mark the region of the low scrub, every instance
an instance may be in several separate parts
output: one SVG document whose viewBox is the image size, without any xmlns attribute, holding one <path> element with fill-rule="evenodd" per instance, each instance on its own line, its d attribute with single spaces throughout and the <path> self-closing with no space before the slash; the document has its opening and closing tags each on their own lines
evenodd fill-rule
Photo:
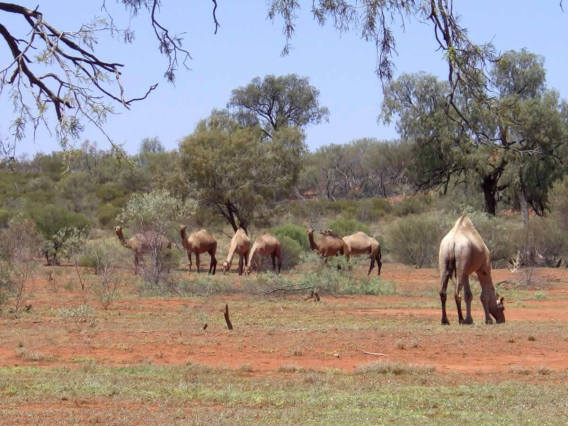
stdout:
<svg viewBox="0 0 568 426">
<path fill-rule="evenodd" d="M 300 226 L 292 224 L 285 224 L 274 227 L 269 231 L 282 242 L 282 239 L 285 237 L 295 241 L 300 247 L 302 250 L 307 251 L 309 250 L 309 243 L 306 232 L 304 228 Z"/>
<path fill-rule="evenodd" d="M 355 277 L 352 272 L 344 267 L 339 270 L 330 265 L 317 272 L 306 273 L 300 278 L 299 287 L 304 288 L 310 287 L 317 288 L 320 293 L 325 293 L 351 295 L 361 294 L 368 295 L 392 295 L 396 293 L 396 287 L 395 283 L 383 280 L 379 277 Z"/>
<path fill-rule="evenodd" d="M 364 232 L 368 234 L 370 233 L 368 226 L 354 219 L 348 219 L 342 218 L 330 223 L 329 228 L 337 234 L 343 237 L 360 231 Z"/>
<path fill-rule="evenodd" d="M 419 215 L 410 215 L 400 219 L 387 229 L 387 244 L 389 252 L 396 260 L 406 264 L 414 265 L 419 268 L 434 266 L 437 262 L 440 241 L 443 236 L 451 227 L 448 220 L 438 215 L 430 214 L 423 214 Z"/>
</svg>

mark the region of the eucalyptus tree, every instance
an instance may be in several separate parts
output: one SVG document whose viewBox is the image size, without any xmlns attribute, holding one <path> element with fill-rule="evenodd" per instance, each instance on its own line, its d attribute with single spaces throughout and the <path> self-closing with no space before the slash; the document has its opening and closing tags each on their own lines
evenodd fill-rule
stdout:
<svg viewBox="0 0 568 426">
<path fill-rule="evenodd" d="M 288 196 L 297 181 L 300 170 L 301 156 L 305 150 L 304 135 L 298 127 L 284 127 L 274 131 L 271 138 L 266 138 L 260 126 L 242 126 L 225 111 L 217 111 L 197 125 L 195 131 L 180 142 L 181 171 L 188 181 L 192 183 L 193 195 L 202 207 L 206 207 L 227 220 L 235 231 L 240 227 L 246 228 L 254 220 L 269 215 L 271 207 Z"/>
<path fill-rule="evenodd" d="M 564 173 L 563 156 L 568 143 L 566 108 L 556 92 L 546 87 L 543 59 L 524 50 L 506 52 L 491 70 L 485 85 L 487 93 L 483 101 L 469 97 L 467 92 L 454 94 L 453 101 L 458 105 L 459 113 L 448 108 L 451 89 L 447 82 L 440 82 L 435 77 L 425 74 L 403 75 L 386 88 L 381 117 L 386 121 L 396 120 L 398 130 L 403 138 L 412 142 L 415 166 L 412 170 L 415 184 L 418 188 L 447 187 L 452 177 L 473 175 L 484 197 L 486 212 L 495 216 L 499 194 L 513 185 L 521 189 L 524 198 L 541 214 L 546 206 L 546 195 L 553 182 Z"/>
</svg>

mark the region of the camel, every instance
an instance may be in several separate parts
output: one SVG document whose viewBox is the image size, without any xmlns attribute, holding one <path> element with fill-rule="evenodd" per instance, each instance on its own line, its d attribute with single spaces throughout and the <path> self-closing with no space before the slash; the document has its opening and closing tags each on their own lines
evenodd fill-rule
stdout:
<svg viewBox="0 0 568 426">
<path fill-rule="evenodd" d="M 224 273 L 228 272 L 230 269 L 233 257 L 236 251 L 239 256 L 239 275 L 242 275 L 243 271 L 243 262 L 245 267 L 247 264 L 247 258 L 249 251 L 251 247 L 251 243 L 249 238 L 243 228 L 238 228 L 231 240 L 230 245 L 229 252 L 226 260 L 223 264 L 223 269 Z"/>
<path fill-rule="evenodd" d="M 202 253 L 208 253 L 210 256 L 210 265 L 208 274 L 215 275 L 217 262 L 215 255 L 216 254 L 217 242 L 213 235 L 204 229 L 194 232 L 187 236 L 186 231 L 187 226 L 180 226 L 180 234 L 183 246 L 187 253 L 189 264 L 189 271 L 191 271 L 192 263 L 191 254 L 195 253 L 197 273 L 200 273 L 200 260 L 199 255 Z"/>
<path fill-rule="evenodd" d="M 347 261 L 349 261 L 350 255 L 358 255 L 368 253 L 370 254 L 370 266 L 368 272 L 369 276 L 376 262 L 379 276 L 380 274 L 382 266 L 380 245 L 376 239 L 369 236 L 363 232 L 355 232 L 357 233 L 342 238 L 348 249 L 345 254 Z"/>
<path fill-rule="evenodd" d="M 249 253 L 248 264 L 244 269 L 245 274 L 250 274 L 253 266 L 253 262 L 256 256 L 262 257 L 267 256 L 271 256 L 272 260 L 273 270 L 276 271 L 276 265 L 278 265 L 278 269 L 277 272 L 280 273 L 282 263 L 281 254 L 281 246 L 279 240 L 267 232 L 265 232 L 256 239 Z M 278 263 L 276 264 L 276 258 L 278 258 Z M 260 271 L 260 262 L 258 268 Z"/>
<path fill-rule="evenodd" d="M 120 241 L 121 245 L 134 251 L 134 271 L 137 275 L 139 265 L 143 258 L 144 253 L 149 253 L 155 248 L 161 249 L 171 248 L 171 242 L 164 236 L 152 231 L 147 231 L 143 233 L 138 233 L 127 240 L 125 240 L 121 226 L 115 226 L 115 232 Z"/>
<path fill-rule="evenodd" d="M 324 260 L 324 263 L 327 263 L 328 257 L 333 256 L 340 254 L 344 254 L 348 252 L 348 248 L 343 240 L 339 237 L 332 233 L 328 232 L 324 232 L 322 238 L 321 236 L 316 243 L 313 236 L 314 230 L 310 228 L 307 232 L 310 244 L 310 248 L 315 251 L 317 251 Z"/>
<path fill-rule="evenodd" d="M 449 324 L 445 308 L 447 284 L 452 275 L 456 277 L 455 298 L 460 324 L 472 324 L 471 308 L 472 294 L 469 282 L 469 275 L 475 272 L 478 276 L 482 291 L 480 299 L 484 309 L 486 324 L 493 324 L 492 315 L 498 323 L 505 323 L 503 297 L 499 298 L 495 291 L 491 275 L 490 253 L 482 238 L 467 215 L 462 215 L 457 221 L 454 226 L 441 241 L 439 253 L 439 268 L 441 276 L 441 287 L 440 294 L 442 309 L 442 317 L 441 322 L 444 326 Z M 466 318 L 462 314 L 460 293 L 463 286 L 466 305 Z"/>
</svg>

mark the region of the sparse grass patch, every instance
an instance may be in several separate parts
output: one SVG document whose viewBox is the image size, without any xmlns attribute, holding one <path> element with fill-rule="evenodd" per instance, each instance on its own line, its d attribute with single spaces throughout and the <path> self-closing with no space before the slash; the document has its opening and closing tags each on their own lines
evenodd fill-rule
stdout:
<svg viewBox="0 0 568 426">
<path fill-rule="evenodd" d="M 389 362 L 391 361 L 379 361 L 371 363 L 356 368 L 356 374 L 369 374 L 373 373 L 380 374 L 403 375 L 420 375 L 429 374 L 435 372 L 435 366 L 427 365 L 404 364 Z"/>
<path fill-rule="evenodd" d="M 54 361 L 55 358 L 53 356 L 44 354 L 42 352 L 38 351 L 29 350 L 24 347 L 18 347 L 15 352 L 17 357 L 23 361 L 31 362 L 50 361 Z"/>
<path fill-rule="evenodd" d="M 528 368 L 523 366 L 511 366 L 509 369 L 510 372 L 514 374 L 523 375 L 529 375 L 532 373 L 531 369 Z"/>
</svg>

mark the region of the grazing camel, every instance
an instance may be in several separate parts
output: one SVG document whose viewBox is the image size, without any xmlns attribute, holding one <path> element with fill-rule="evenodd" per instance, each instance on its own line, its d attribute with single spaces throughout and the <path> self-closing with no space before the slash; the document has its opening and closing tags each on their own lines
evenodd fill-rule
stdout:
<svg viewBox="0 0 568 426">
<path fill-rule="evenodd" d="M 281 246 L 279 240 L 267 232 L 265 232 L 256 239 L 250 251 L 248 260 L 248 264 L 244 269 L 245 274 L 250 274 L 253 266 L 253 262 L 256 256 L 262 257 L 267 256 L 271 256 L 272 260 L 273 270 L 276 271 L 276 265 L 278 265 L 278 269 L 277 272 L 280 273 L 282 263 L 281 254 Z M 260 270 L 260 261 L 257 269 Z M 278 263 L 276 264 L 276 258 L 278 259 Z"/>
<path fill-rule="evenodd" d="M 345 255 L 349 262 L 350 255 L 358 255 L 368 253 L 370 254 L 370 266 L 368 272 L 369 276 L 376 262 L 379 276 L 380 274 L 382 266 L 380 245 L 376 239 L 369 236 L 363 232 L 357 232 L 357 233 L 344 237 L 343 240 L 348 248 Z"/>
<path fill-rule="evenodd" d="M 236 251 L 239 256 L 239 275 L 242 275 L 243 271 L 243 262 L 246 267 L 247 263 L 247 258 L 249 251 L 251 247 L 251 243 L 249 238 L 243 228 L 239 228 L 235 233 L 231 240 L 230 245 L 229 252 L 226 260 L 223 264 L 223 269 L 224 273 L 228 272 L 230 269 L 233 257 Z"/>
<path fill-rule="evenodd" d="M 189 271 L 191 271 L 192 263 L 191 254 L 195 253 L 197 273 L 200 273 L 200 260 L 199 255 L 202 253 L 208 253 L 210 256 L 210 265 L 208 274 L 215 275 L 217 262 L 215 255 L 216 254 L 217 242 L 213 235 L 204 229 L 194 232 L 187 236 L 186 231 L 187 226 L 180 226 L 180 234 L 183 246 L 187 253 L 189 264 Z"/>
<path fill-rule="evenodd" d="M 472 294 L 469 282 L 469 275 L 476 272 L 482 289 L 480 298 L 485 312 L 485 321 L 487 325 L 493 322 L 490 315 L 499 323 L 505 323 L 503 298 L 499 298 L 494 289 L 491 274 L 490 253 L 482 238 L 467 215 L 462 215 L 457 221 L 454 226 L 441 241 L 439 253 L 439 268 L 441 276 L 441 287 L 440 294 L 442 309 L 441 324 L 449 324 L 445 309 L 447 284 L 452 275 L 456 277 L 455 298 L 460 324 L 472 324 L 471 308 Z M 462 314 L 460 293 L 463 286 L 466 305 L 466 318 Z"/>
<path fill-rule="evenodd" d="M 328 257 L 333 256 L 340 254 L 345 254 L 348 252 L 348 248 L 345 243 L 341 238 L 330 232 L 324 231 L 323 236 L 319 238 L 316 243 L 313 236 L 314 230 L 310 228 L 307 231 L 311 249 L 318 252 L 324 259 L 324 263 L 327 263 Z"/>
<path fill-rule="evenodd" d="M 134 271 L 137 275 L 139 265 L 143 258 L 144 253 L 148 253 L 156 248 L 160 250 L 168 248 L 169 250 L 171 247 L 171 242 L 164 236 L 152 231 L 147 231 L 143 233 L 138 233 L 127 240 L 125 240 L 121 226 L 115 226 L 115 232 L 120 241 L 121 245 L 134 251 Z"/>
</svg>

